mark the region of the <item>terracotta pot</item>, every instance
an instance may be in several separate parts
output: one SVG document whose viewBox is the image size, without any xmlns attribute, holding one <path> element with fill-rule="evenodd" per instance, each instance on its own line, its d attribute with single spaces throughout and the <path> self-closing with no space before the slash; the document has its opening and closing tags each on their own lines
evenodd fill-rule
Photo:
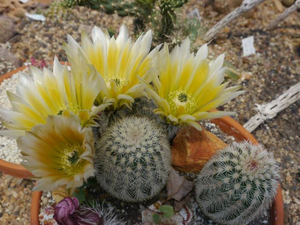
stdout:
<svg viewBox="0 0 300 225">
<path fill-rule="evenodd" d="M 236 141 L 248 140 L 254 144 L 258 144 L 257 140 L 242 126 L 230 117 L 225 117 L 217 119 L 213 119 L 212 122 L 218 125 L 222 131 L 226 133 L 235 137 Z M 281 187 L 279 186 L 275 200 L 270 210 L 270 225 L 284 225 L 284 219 L 283 200 L 282 196 Z M 32 192 L 31 219 L 31 225 L 39 225 L 39 218 L 40 204 L 42 192 Z"/>
<path fill-rule="evenodd" d="M 22 166 L 21 165 L 8 162 L 1 159 L 0 160 L 0 171 L 6 174 L 16 177 L 23 178 L 27 178 L 32 177 L 32 174 L 26 169 Z M 14 74 L 27 68 L 25 67 L 27 66 L 23 66 L 4 75 L 0 77 L 0 83 L 5 79 L 6 79 L 10 77 Z"/>
</svg>

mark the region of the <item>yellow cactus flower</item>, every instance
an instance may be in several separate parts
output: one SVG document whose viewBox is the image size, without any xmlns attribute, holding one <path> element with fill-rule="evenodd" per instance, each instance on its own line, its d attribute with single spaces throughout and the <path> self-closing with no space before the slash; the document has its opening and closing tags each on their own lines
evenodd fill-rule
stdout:
<svg viewBox="0 0 300 225">
<path fill-rule="evenodd" d="M 149 53 L 151 45 L 152 37 L 151 31 L 148 31 L 146 34 L 141 36 L 134 42 L 130 39 L 128 29 L 123 25 L 120 29 L 118 37 L 110 37 L 107 30 L 102 30 L 95 26 L 92 31 L 92 42 L 86 33 L 82 33 L 82 47 L 70 36 L 68 36 L 68 42 L 64 47 L 68 56 L 68 58 L 71 64 L 80 64 L 84 57 L 88 63 L 94 66 L 104 82 L 106 87 L 102 90 L 97 99 L 97 104 L 101 104 L 109 102 L 113 103 L 113 109 L 119 108 L 123 106 L 131 107 L 131 103 L 134 102 L 134 99 L 145 95 L 144 85 L 140 84 L 138 77 L 143 77 L 145 80 L 149 80 L 149 74 L 158 49 L 158 47 Z"/>
<path fill-rule="evenodd" d="M 13 107 L 13 111 L 0 108 L 0 116 L 2 116 L 3 124 L 11 130 L 1 130 L 0 134 L 10 136 L 15 138 L 23 134 L 37 124 L 45 124 L 49 115 L 60 115 L 65 111 L 69 111 L 73 114 L 78 115 L 82 120 L 82 124 L 89 123 L 89 119 L 110 104 L 105 104 L 98 107 L 93 107 L 93 104 L 103 85 L 96 72 L 93 67 L 84 64 L 72 65 L 71 73 L 68 71 L 67 66 L 62 66 L 56 57 L 54 61 L 53 73 L 47 69 L 40 71 L 38 68 L 30 67 L 30 76 L 24 72 L 20 76 L 20 84 L 17 88 L 17 94 L 7 92 L 8 97 Z"/>
<path fill-rule="evenodd" d="M 208 50 L 207 45 L 203 45 L 198 51 L 196 55 L 189 53 L 190 42 L 187 38 L 181 46 L 176 46 L 170 54 L 167 45 L 159 52 L 157 62 L 158 73 L 153 76 L 153 81 L 154 89 L 151 85 L 147 85 L 147 90 L 157 105 L 157 109 L 153 111 L 164 116 L 173 124 L 188 124 L 201 131 L 201 126 L 196 122 L 201 120 L 221 117 L 234 114 L 233 112 L 207 112 L 229 101 L 243 92 L 241 91 L 235 92 L 240 88 L 237 86 L 226 88 L 229 83 L 223 83 L 225 69 L 223 66 L 224 55 L 219 56 L 216 60 L 210 62 L 207 60 Z"/>
<path fill-rule="evenodd" d="M 75 188 L 83 185 L 83 181 L 94 175 L 94 157 L 95 153 L 93 135 L 90 127 L 81 128 L 79 117 L 71 117 L 59 115 L 55 116 L 49 116 L 46 124 L 36 126 L 17 139 L 18 146 L 21 150 L 22 157 L 24 161 L 21 164 L 33 174 L 37 180 L 37 183 L 33 190 L 41 191 L 52 191 L 64 186 L 68 189 L 74 190 Z"/>
</svg>

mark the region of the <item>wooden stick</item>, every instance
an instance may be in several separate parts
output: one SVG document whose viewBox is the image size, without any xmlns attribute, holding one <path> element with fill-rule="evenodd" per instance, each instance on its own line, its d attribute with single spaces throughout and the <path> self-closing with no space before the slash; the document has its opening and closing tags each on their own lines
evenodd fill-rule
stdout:
<svg viewBox="0 0 300 225">
<path fill-rule="evenodd" d="M 260 4 L 264 2 L 266 0 L 244 0 L 241 6 L 233 11 L 229 14 L 226 16 L 220 21 L 212 28 L 207 32 L 205 39 L 205 41 L 209 41 L 214 38 L 215 38 L 215 35 L 220 32 L 221 29 L 238 17 L 248 11 Z"/>
<path fill-rule="evenodd" d="M 271 30 L 275 28 L 278 24 L 284 20 L 295 11 L 300 8 L 300 0 L 297 0 L 292 6 L 287 9 L 274 20 L 267 28 L 267 30 Z"/>
</svg>

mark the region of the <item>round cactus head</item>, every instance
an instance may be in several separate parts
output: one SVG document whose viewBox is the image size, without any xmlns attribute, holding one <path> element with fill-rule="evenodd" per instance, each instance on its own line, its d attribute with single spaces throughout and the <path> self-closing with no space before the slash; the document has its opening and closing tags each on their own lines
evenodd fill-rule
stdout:
<svg viewBox="0 0 300 225">
<path fill-rule="evenodd" d="M 95 167 L 97 180 L 101 187 L 113 196 L 119 199 L 131 202 L 139 202 L 153 197 L 163 188 L 167 180 L 171 166 L 171 155 L 170 148 L 165 132 L 156 123 L 148 118 L 142 117 L 128 117 L 116 122 L 108 128 L 96 145 L 96 154 Z"/>
<path fill-rule="evenodd" d="M 279 176 L 279 170 L 272 154 L 268 152 L 261 146 L 257 145 L 253 145 L 247 142 L 235 143 L 216 153 L 208 163 L 204 167 L 196 179 L 196 196 L 199 206 L 205 214 L 218 223 L 234 225 L 247 224 L 258 216 L 269 207 L 276 194 Z"/>
</svg>

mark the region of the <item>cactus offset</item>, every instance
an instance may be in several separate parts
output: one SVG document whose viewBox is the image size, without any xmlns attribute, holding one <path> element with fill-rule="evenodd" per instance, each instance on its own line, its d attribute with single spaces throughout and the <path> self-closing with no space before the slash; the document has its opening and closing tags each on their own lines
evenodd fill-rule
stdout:
<svg viewBox="0 0 300 225">
<path fill-rule="evenodd" d="M 164 186 L 167 180 L 171 166 L 171 153 L 169 143 L 163 129 L 153 121 L 146 117 L 128 117 L 114 123 L 108 128 L 96 145 L 96 158 L 95 163 L 96 177 L 101 187 L 113 196 L 119 199 L 131 202 L 139 202 L 154 197 Z"/>
<path fill-rule="evenodd" d="M 279 175 L 278 167 L 274 159 L 273 155 L 258 145 L 252 145 L 247 142 L 242 143 L 235 143 L 216 153 L 208 163 L 204 167 L 200 173 L 196 181 L 196 197 L 202 211 L 213 220 L 219 223 L 234 225 L 246 224 L 256 218 L 265 210 L 270 206 L 276 194 L 277 190 Z"/>
</svg>

